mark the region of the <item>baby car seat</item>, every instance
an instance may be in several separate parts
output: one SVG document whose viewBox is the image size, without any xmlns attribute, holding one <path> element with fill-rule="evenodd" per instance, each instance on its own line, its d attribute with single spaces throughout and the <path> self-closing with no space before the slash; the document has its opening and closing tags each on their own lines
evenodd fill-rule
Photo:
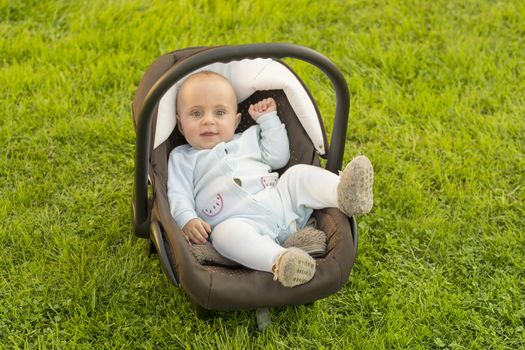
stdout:
<svg viewBox="0 0 525 350">
<path fill-rule="evenodd" d="M 132 106 L 135 129 L 137 134 L 135 160 L 135 183 L 133 201 L 133 229 L 138 237 L 150 239 L 152 250 L 158 253 L 162 269 L 171 283 L 182 288 L 200 316 L 207 310 L 257 310 L 260 329 L 267 324 L 269 307 L 306 304 L 335 293 L 346 283 L 354 262 L 357 250 L 357 225 L 354 217 L 348 218 L 335 208 L 316 210 L 313 215 L 319 229 L 326 233 L 327 241 L 326 255 L 316 259 L 317 266 L 314 278 L 308 283 L 292 288 L 286 288 L 274 280 L 272 274 L 238 267 L 201 264 L 197 261 L 181 231 L 171 216 L 167 196 L 167 164 L 170 151 L 185 141 L 175 124 L 175 98 L 178 87 L 186 76 L 199 70 L 213 70 L 223 75 L 231 81 L 237 95 L 242 119 L 237 132 L 241 132 L 253 123 L 247 112 L 249 104 L 270 96 L 276 100 L 280 117 L 286 126 L 290 142 L 290 161 L 279 173 L 291 165 L 301 163 L 319 165 L 319 156 L 326 158 L 326 169 L 335 173 L 341 168 L 345 145 L 349 106 L 349 91 L 343 76 L 334 64 L 324 56 L 308 48 L 296 45 L 278 43 L 212 47 L 196 47 L 174 51 L 157 58 L 146 71 L 137 89 Z M 336 94 L 336 104 L 331 141 L 328 146 L 320 113 L 308 89 L 292 70 L 279 59 L 292 58 L 302 60 L 319 68 L 331 81 Z"/>
</svg>

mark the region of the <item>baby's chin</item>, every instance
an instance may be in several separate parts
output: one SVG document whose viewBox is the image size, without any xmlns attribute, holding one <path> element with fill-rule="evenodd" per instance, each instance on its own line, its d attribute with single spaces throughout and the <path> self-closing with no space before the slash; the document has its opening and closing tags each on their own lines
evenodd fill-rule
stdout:
<svg viewBox="0 0 525 350">
<path fill-rule="evenodd" d="M 194 149 L 201 150 L 209 150 L 214 148 L 221 143 L 225 143 L 230 141 L 232 140 L 220 140 L 216 142 L 205 143 L 195 144 L 190 144 Z"/>
</svg>

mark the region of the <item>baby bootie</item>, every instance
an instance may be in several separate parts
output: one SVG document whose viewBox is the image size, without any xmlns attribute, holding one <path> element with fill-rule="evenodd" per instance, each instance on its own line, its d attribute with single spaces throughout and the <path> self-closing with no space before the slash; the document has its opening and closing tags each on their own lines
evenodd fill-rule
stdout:
<svg viewBox="0 0 525 350">
<path fill-rule="evenodd" d="M 339 209 L 348 216 L 350 216 L 369 213 L 373 205 L 373 168 L 369 159 L 365 156 L 361 155 L 354 158 L 340 174 L 340 182 L 337 187 L 338 201 Z"/>
<path fill-rule="evenodd" d="M 274 280 L 278 280 L 284 287 L 292 287 L 306 283 L 312 279 L 315 273 L 316 264 L 314 259 L 300 248 L 290 247 L 278 256 L 276 263 L 272 266 L 272 271 L 274 275 Z"/>
</svg>

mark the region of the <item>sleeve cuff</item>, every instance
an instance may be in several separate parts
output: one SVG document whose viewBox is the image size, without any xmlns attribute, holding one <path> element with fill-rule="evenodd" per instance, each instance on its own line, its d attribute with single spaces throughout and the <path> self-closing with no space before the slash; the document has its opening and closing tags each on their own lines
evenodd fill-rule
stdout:
<svg viewBox="0 0 525 350">
<path fill-rule="evenodd" d="M 193 213 L 189 212 L 185 212 L 187 213 L 180 214 L 175 220 L 180 229 L 181 229 L 192 219 L 194 219 L 198 217 Z"/>
<path fill-rule="evenodd" d="M 256 122 L 260 127 L 263 130 L 280 127 L 282 123 L 278 116 L 276 111 L 266 113 L 259 117 Z"/>
</svg>

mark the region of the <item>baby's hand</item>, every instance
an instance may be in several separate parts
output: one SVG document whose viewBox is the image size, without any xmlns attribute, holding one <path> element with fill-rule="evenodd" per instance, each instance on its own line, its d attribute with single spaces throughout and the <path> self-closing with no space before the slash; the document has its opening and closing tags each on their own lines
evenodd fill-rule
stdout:
<svg viewBox="0 0 525 350">
<path fill-rule="evenodd" d="M 185 237 L 189 242 L 197 244 L 202 244 L 206 243 L 208 237 L 211 232 L 211 226 L 200 218 L 194 218 L 187 222 L 184 226 L 182 230 Z"/>
<path fill-rule="evenodd" d="M 255 104 L 251 105 L 250 106 L 248 111 L 251 117 L 255 120 L 256 120 L 262 115 L 266 113 L 276 111 L 276 104 L 274 99 L 272 98 L 267 98 Z"/>
</svg>

